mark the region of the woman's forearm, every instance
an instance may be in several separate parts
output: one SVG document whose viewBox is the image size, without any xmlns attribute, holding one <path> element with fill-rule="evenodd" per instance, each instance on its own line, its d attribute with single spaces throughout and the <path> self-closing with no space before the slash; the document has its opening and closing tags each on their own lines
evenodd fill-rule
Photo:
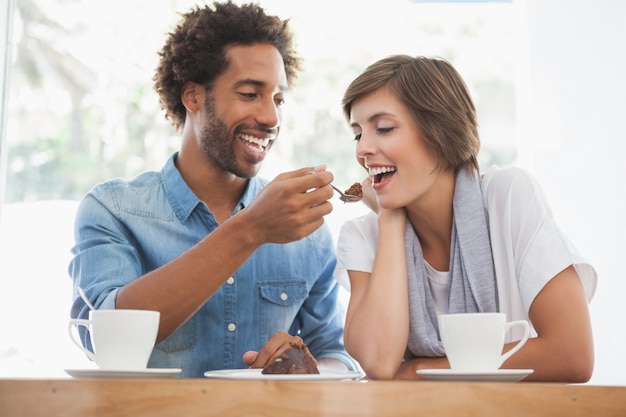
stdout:
<svg viewBox="0 0 626 417">
<path fill-rule="evenodd" d="M 372 274 L 350 271 L 352 294 L 346 322 L 345 343 L 349 353 L 360 363 L 370 378 L 392 379 L 401 363 L 407 345 L 409 321 L 408 310 L 408 297 L 404 240 L 404 212 L 397 213 L 391 213 L 380 221 L 379 240 Z"/>
</svg>

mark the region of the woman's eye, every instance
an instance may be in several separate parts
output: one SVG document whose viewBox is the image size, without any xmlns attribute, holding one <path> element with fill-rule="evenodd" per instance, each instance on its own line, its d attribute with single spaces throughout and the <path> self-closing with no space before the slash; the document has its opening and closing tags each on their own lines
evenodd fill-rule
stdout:
<svg viewBox="0 0 626 417">
<path fill-rule="evenodd" d="M 377 129 L 378 133 L 383 134 L 391 132 L 394 128 L 392 127 L 380 127 L 378 128 Z"/>
<path fill-rule="evenodd" d="M 361 138 L 361 133 L 357 134 L 356 134 L 354 139 L 355 141 L 359 141 Z"/>
<path fill-rule="evenodd" d="M 281 98 L 277 98 L 276 97 L 275 102 L 277 106 L 281 106 L 285 103 L 285 99 Z"/>
</svg>

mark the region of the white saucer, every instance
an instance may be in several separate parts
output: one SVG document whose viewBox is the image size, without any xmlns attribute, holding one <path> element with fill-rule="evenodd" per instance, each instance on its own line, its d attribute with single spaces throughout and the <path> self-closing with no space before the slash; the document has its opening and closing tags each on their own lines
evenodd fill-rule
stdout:
<svg viewBox="0 0 626 417">
<path fill-rule="evenodd" d="M 226 370 L 217 370 L 205 372 L 204 376 L 210 378 L 233 379 L 262 380 L 302 381 L 323 380 L 355 380 L 362 377 L 364 373 L 358 372 L 322 372 L 319 374 L 262 374 L 262 369 L 228 369 Z"/>
<path fill-rule="evenodd" d="M 170 378 L 175 376 L 182 372 L 182 369 L 176 368 L 146 368 L 148 369 L 136 370 L 120 370 L 98 369 L 65 369 L 65 372 L 71 376 L 77 378 Z"/>
<path fill-rule="evenodd" d="M 442 381 L 473 381 L 496 382 L 517 382 L 534 372 L 532 369 L 500 369 L 496 371 L 480 372 L 471 372 L 455 371 L 451 369 L 426 369 L 422 370 L 416 370 L 417 374 L 429 380 Z"/>
</svg>

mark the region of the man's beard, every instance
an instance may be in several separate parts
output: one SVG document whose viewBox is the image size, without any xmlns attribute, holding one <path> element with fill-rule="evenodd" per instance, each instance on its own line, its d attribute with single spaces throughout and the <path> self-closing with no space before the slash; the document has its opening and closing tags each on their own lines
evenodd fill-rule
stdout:
<svg viewBox="0 0 626 417">
<path fill-rule="evenodd" d="M 250 178 L 255 176 L 260 168 L 260 163 L 244 165 L 238 163 L 235 151 L 235 141 L 238 140 L 237 136 L 240 129 L 236 128 L 232 135 L 227 126 L 217 114 L 215 102 L 211 94 L 208 93 L 205 104 L 206 111 L 205 118 L 206 122 L 201 131 L 200 146 L 205 158 L 223 170 L 242 178 Z"/>
</svg>

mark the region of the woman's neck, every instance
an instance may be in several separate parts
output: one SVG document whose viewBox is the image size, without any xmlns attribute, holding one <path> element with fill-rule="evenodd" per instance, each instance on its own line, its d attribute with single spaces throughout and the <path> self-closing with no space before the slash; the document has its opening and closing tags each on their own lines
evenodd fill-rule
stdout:
<svg viewBox="0 0 626 417">
<path fill-rule="evenodd" d="M 447 271 L 449 267 L 451 240 L 451 235 L 453 220 L 453 200 L 455 184 L 455 176 L 453 172 L 441 172 L 436 182 L 428 193 L 410 205 L 406 207 L 408 219 L 419 238 L 425 260 L 434 268 L 441 271 Z"/>
</svg>

